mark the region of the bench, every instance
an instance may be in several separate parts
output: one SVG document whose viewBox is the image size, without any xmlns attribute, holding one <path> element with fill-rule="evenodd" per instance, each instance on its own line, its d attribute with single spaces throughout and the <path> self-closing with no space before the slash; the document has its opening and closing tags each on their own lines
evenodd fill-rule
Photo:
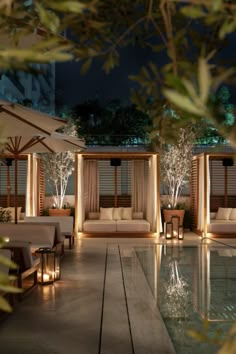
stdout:
<svg viewBox="0 0 236 354">
<path fill-rule="evenodd" d="M 30 223 L 44 223 L 42 224 L 49 223 L 59 223 L 60 225 L 60 229 L 61 237 L 69 240 L 69 246 L 70 250 L 73 247 L 74 243 L 73 221 L 73 216 L 61 216 L 63 217 L 57 216 L 36 216 L 34 217 L 25 217 L 25 222 Z"/>
</svg>

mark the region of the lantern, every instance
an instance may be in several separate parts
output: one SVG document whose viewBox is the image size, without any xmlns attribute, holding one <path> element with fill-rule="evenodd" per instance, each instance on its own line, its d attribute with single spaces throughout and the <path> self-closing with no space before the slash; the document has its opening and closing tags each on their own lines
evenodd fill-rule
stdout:
<svg viewBox="0 0 236 354">
<path fill-rule="evenodd" d="M 38 272 L 38 283 L 42 285 L 45 285 L 52 284 L 54 280 L 55 276 L 55 252 L 50 249 L 51 248 L 39 248 L 36 252 L 40 257 L 40 266 Z"/>
<path fill-rule="evenodd" d="M 165 222 L 165 238 L 168 239 L 172 239 L 173 235 L 173 226 L 172 222 Z"/>
<path fill-rule="evenodd" d="M 174 215 L 171 217 L 171 221 L 173 226 L 173 237 L 178 238 L 179 231 L 180 221 L 180 217 L 178 215 Z"/>
<path fill-rule="evenodd" d="M 180 227 L 179 225 L 178 239 L 179 240 L 183 240 L 184 238 L 184 229 L 182 225 Z"/>
</svg>

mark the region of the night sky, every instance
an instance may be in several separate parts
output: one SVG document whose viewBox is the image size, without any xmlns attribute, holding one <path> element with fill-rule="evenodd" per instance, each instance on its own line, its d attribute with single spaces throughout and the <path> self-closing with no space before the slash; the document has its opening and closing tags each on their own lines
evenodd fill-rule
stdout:
<svg viewBox="0 0 236 354">
<path fill-rule="evenodd" d="M 156 60 L 156 56 L 147 48 L 146 50 L 135 47 L 121 50 L 120 65 L 114 69 L 107 75 L 102 68 L 103 62 L 97 59 L 92 65 L 89 71 L 84 75 L 80 74 L 80 62 L 69 62 L 56 65 L 56 84 L 58 95 L 63 97 L 64 103 L 70 106 L 83 102 L 88 99 L 93 99 L 97 98 L 102 101 L 107 101 L 111 99 L 120 99 L 124 102 L 129 102 L 130 88 L 138 88 L 137 84 L 128 79 L 128 75 L 137 75 L 141 67 L 151 61 Z M 163 56 L 159 62 L 161 67 L 166 61 Z"/>
<path fill-rule="evenodd" d="M 144 49 L 136 47 L 131 47 L 120 50 L 120 65 L 114 69 L 107 75 L 102 68 L 103 62 L 98 59 L 94 61 L 89 71 L 84 76 L 80 72 L 80 62 L 71 62 L 61 63 L 56 65 L 56 95 L 62 98 L 64 104 L 69 107 L 72 107 L 77 104 L 89 99 L 98 99 L 101 101 L 108 101 L 111 99 L 120 99 L 125 103 L 129 102 L 130 92 L 130 88 L 139 88 L 138 84 L 128 79 L 128 75 L 137 75 L 143 65 L 146 65 L 149 61 L 158 62 L 158 65 L 163 66 L 168 59 L 163 55 L 153 53 L 149 48 Z M 219 57 L 232 58 L 232 53 L 236 53 L 236 35 L 235 33 L 231 36 L 230 45 L 222 51 Z M 236 86 L 234 89 L 230 88 L 232 97 L 231 98 L 231 102 L 236 104 Z"/>
</svg>

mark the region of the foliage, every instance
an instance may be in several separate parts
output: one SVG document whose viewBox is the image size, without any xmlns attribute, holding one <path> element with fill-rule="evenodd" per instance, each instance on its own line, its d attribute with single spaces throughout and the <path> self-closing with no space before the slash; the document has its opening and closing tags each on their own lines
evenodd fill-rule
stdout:
<svg viewBox="0 0 236 354">
<path fill-rule="evenodd" d="M 143 142 L 147 141 L 148 135 L 146 129 L 151 123 L 149 116 L 145 113 L 139 110 L 133 105 L 122 105 L 119 100 L 115 100 L 102 104 L 98 100 L 88 101 L 78 105 L 74 108 L 72 113 L 74 121 L 78 128 L 78 135 L 85 138 L 87 144 L 112 145 L 129 144 Z"/>
<path fill-rule="evenodd" d="M 181 114 L 181 121 L 196 119 L 203 116 L 210 120 L 231 143 L 236 144 L 236 123 L 232 125 L 231 131 L 220 124 L 223 118 L 211 104 L 209 98 L 219 85 L 229 80 L 234 84 L 231 78 L 235 73 L 235 64 L 233 55 L 227 62 L 222 61 L 224 50 L 232 44 L 236 23 L 235 17 L 236 9 L 235 3 L 227 0 L 132 0 L 109 1 L 93 0 L 75 0 L 69 1 L 61 0 L 25 1 L 1 0 L 0 5 L 0 29 L 1 41 L 4 45 L 0 50 L 0 66 L 4 69 L 32 69 L 32 63 L 47 63 L 53 61 L 80 60 L 82 64 L 81 71 L 86 72 L 97 58 L 101 59 L 103 68 L 108 73 L 120 63 L 121 47 L 137 45 L 145 50 L 151 49 L 156 57 L 154 61 L 142 68 L 139 75 L 133 75 L 132 79 L 137 79 L 141 86 L 141 90 L 133 94 L 134 103 L 144 110 L 143 102 L 150 96 L 154 102 L 160 100 L 163 92 L 169 101 L 181 108 L 185 114 Z M 158 116 L 158 107 L 152 106 L 153 117 Z M 159 58 L 165 58 L 166 65 L 160 65 Z M 69 32 L 69 36 L 64 35 Z"/>
<path fill-rule="evenodd" d="M 160 156 L 160 163 L 161 177 L 163 184 L 167 187 L 168 191 L 168 203 L 172 209 L 175 209 L 178 203 L 181 192 L 183 187 L 188 181 L 190 175 L 191 169 L 192 150 L 195 140 L 195 133 L 192 128 L 193 127 L 189 127 L 184 129 L 180 128 L 179 132 L 179 136 L 178 140 L 174 143 L 170 145 L 165 145 L 162 149 Z"/>
<path fill-rule="evenodd" d="M 194 339 L 199 342 L 209 343 L 212 344 L 217 345 L 219 349 L 220 348 L 217 352 L 217 354 L 233 354 L 235 353 L 236 343 L 236 324 L 233 325 L 228 332 L 228 333 L 223 332 L 225 331 L 220 331 L 214 332 L 210 334 L 210 324 L 208 321 L 204 321 L 203 324 L 202 330 L 196 331 L 198 330 L 188 330 L 188 334 Z"/>
<path fill-rule="evenodd" d="M 54 153 L 48 153 L 40 154 L 43 161 L 44 161 L 44 165 L 46 173 L 46 177 L 48 178 L 48 182 L 52 184 L 52 192 L 54 203 L 56 208 L 63 208 L 64 204 L 64 199 L 69 178 L 71 176 L 74 169 L 74 153 L 70 151 L 64 151 L 66 152 Z M 76 133 L 75 127 L 69 120 L 64 132 L 74 137 Z"/>
<path fill-rule="evenodd" d="M 2 310 L 6 312 L 10 312 L 12 311 L 12 307 L 11 306 L 5 298 L 3 297 L 2 292 L 11 293 L 17 293 L 22 292 L 22 289 L 20 289 L 12 285 L 12 280 L 13 282 L 16 278 L 15 276 L 9 275 L 0 270 L 0 310 Z M 0 265 L 2 265 L 11 269 L 16 269 L 17 265 L 12 261 L 2 255 L 0 255 Z M 5 241 L 3 237 L 0 237 L 0 249 L 4 247 Z"/>
<path fill-rule="evenodd" d="M 12 218 L 11 213 L 9 209 L 0 207 L 0 222 L 5 223 L 7 223 L 12 221 Z"/>
</svg>

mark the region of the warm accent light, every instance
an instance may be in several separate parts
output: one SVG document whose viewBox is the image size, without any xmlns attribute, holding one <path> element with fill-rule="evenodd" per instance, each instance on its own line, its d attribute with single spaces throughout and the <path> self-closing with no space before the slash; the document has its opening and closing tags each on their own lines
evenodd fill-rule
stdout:
<svg viewBox="0 0 236 354">
<path fill-rule="evenodd" d="M 172 239 L 173 235 L 173 226 L 172 222 L 165 222 L 164 226 L 165 232 L 165 238 L 168 239 Z"/>
<path fill-rule="evenodd" d="M 55 279 L 55 275 L 56 271 L 55 265 L 56 255 L 54 251 L 53 251 L 49 248 L 38 248 L 40 249 L 36 250 L 36 255 L 40 255 L 40 267 L 38 273 L 38 282 L 39 284 L 44 285 L 52 284 Z"/>
<path fill-rule="evenodd" d="M 179 240 L 183 240 L 184 238 L 184 229 L 182 225 L 180 226 L 179 227 L 178 234 L 178 238 Z"/>
</svg>

